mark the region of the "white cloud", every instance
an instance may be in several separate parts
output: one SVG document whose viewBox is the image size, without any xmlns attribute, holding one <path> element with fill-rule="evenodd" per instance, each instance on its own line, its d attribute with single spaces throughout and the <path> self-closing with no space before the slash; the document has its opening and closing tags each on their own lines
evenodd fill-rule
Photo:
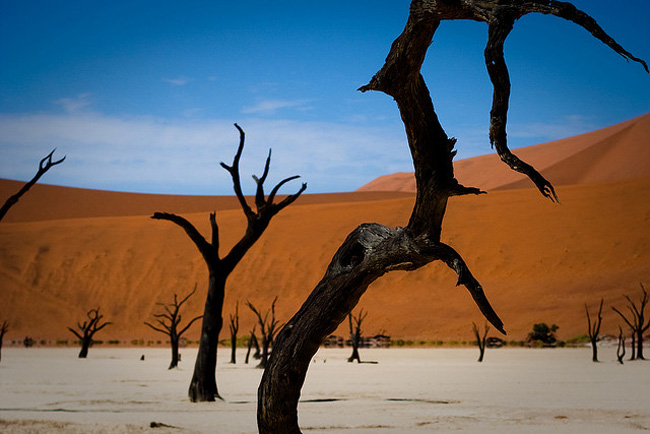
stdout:
<svg viewBox="0 0 650 434">
<path fill-rule="evenodd" d="M 66 112 L 71 114 L 80 112 L 84 108 L 90 105 L 89 99 L 90 95 L 89 93 L 82 93 L 75 97 L 69 98 L 61 98 L 54 101 L 54 103 L 63 107 Z"/>
<path fill-rule="evenodd" d="M 183 86 L 190 82 L 193 79 L 184 76 L 180 76 L 176 78 L 162 78 L 162 81 L 176 86 Z"/>
<path fill-rule="evenodd" d="M 252 106 L 246 107 L 242 109 L 242 113 L 247 114 L 272 114 L 281 109 L 290 108 L 300 108 L 304 109 L 309 100 L 262 100 Z"/>
</svg>

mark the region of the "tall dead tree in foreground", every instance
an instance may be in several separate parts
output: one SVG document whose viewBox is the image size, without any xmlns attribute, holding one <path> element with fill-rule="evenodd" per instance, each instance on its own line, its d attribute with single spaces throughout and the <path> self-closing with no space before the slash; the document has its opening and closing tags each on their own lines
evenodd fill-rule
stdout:
<svg viewBox="0 0 650 434">
<path fill-rule="evenodd" d="M 229 328 L 231 336 L 231 359 L 229 363 L 236 364 L 236 358 L 237 338 L 237 334 L 239 327 L 238 301 L 237 301 L 234 317 L 231 313 L 229 316 L 230 323 L 229 324 Z"/>
<path fill-rule="evenodd" d="M 480 354 L 479 355 L 478 362 L 482 362 L 484 358 L 487 340 L 487 335 L 490 329 L 489 325 L 487 324 L 484 325 L 484 331 L 482 337 L 477 326 L 473 321 L 473 332 L 475 336 L 479 350 Z"/>
<path fill-rule="evenodd" d="M 90 347 L 94 342 L 93 338 L 95 334 L 108 325 L 113 324 L 110 322 L 106 322 L 102 323 L 103 315 L 99 314 L 100 308 L 92 309 L 87 312 L 88 319 L 82 323 L 80 322 L 77 323 L 78 332 L 75 328 L 67 327 L 80 341 L 81 349 L 78 358 L 86 358 Z"/>
<path fill-rule="evenodd" d="M 627 295 L 624 296 L 628 302 L 627 306 L 631 314 L 631 319 L 629 319 L 616 308 L 614 307 L 611 308 L 625 321 L 632 331 L 633 338 L 637 338 L 636 339 L 636 358 L 639 359 L 645 360 L 643 353 L 643 335 L 650 327 L 650 318 L 646 324 L 645 319 L 645 311 L 648 301 L 648 294 L 643 285 L 641 283 L 642 295 L 638 305 Z M 635 343 L 633 339 L 633 348 Z"/>
<path fill-rule="evenodd" d="M 158 326 L 147 322 L 143 323 L 156 331 L 160 332 L 168 336 L 170 340 L 172 356 L 170 364 L 168 369 L 172 369 L 177 367 L 180 360 L 179 353 L 179 344 L 182 336 L 191 326 L 195 321 L 199 320 L 202 316 L 198 316 L 189 321 L 185 327 L 179 329 L 182 318 L 180 311 L 182 306 L 196 291 L 196 284 L 194 288 L 186 297 L 179 301 L 176 292 L 174 295 L 174 301 L 168 304 L 162 303 L 156 303 L 163 308 L 165 312 L 153 315 L 156 319 Z"/>
<path fill-rule="evenodd" d="M 3 339 L 5 334 L 8 330 L 8 322 L 5 320 L 0 328 L 0 362 L 1 360 L 1 355 Z"/>
<path fill-rule="evenodd" d="M 2 220 L 10 208 L 18 202 L 18 201 L 41 177 L 44 174 L 52 167 L 61 163 L 65 160 L 65 156 L 59 160 L 53 162 L 52 157 L 55 150 L 52 150 L 49 154 L 40 161 L 38 171 L 31 180 L 24 184 L 22 188 L 15 194 L 7 199 L 0 209 L 0 221 Z"/>
<path fill-rule="evenodd" d="M 354 316 L 350 312 L 348 315 L 350 333 L 350 337 L 352 348 L 353 348 L 351 356 L 347 360 L 349 364 L 355 360 L 359 363 L 361 363 L 359 351 L 359 347 L 361 342 L 361 325 L 363 321 L 367 316 L 368 312 L 364 312 L 362 308 L 356 316 Z M 354 321 L 354 327 L 353 324 L 353 319 Z"/>
<path fill-rule="evenodd" d="M 592 325 L 589 311 L 586 302 L 585 305 L 585 310 L 588 322 L 588 333 L 592 348 L 592 362 L 598 362 L 597 347 L 597 343 L 599 339 L 599 335 L 602 321 L 602 311 L 604 299 L 601 299 L 598 314 Z"/>
<path fill-rule="evenodd" d="M 485 52 L 485 61 L 494 89 L 489 138 L 506 164 L 529 177 L 545 197 L 557 200 L 552 185 L 533 168 L 511 153 L 506 142 L 506 122 L 510 89 L 510 84 L 502 46 L 517 19 L 533 11 L 559 16 L 579 24 L 624 57 L 644 63 L 627 52 L 605 33 L 594 20 L 568 3 L 546 0 L 413 0 L 405 29 L 393 44 L 383 67 L 361 91 L 381 91 L 394 98 L 401 114 L 414 164 L 417 194 L 407 227 L 390 228 L 376 223 L 362 224 L 350 234 L 335 254 L 324 276 L 299 310 L 280 332 L 258 390 L 258 428 L 260 433 L 299 433 L 297 406 L 301 389 L 311 360 L 323 339 L 334 331 L 356 305 L 370 283 L 391 270 L 415 270 L 433 261 L 442 260 L 458 274 L 458 282 L 467 288 L 483 314 L 494 327 L 503 332 L 503 324 L 489 303 L 480 284 L 473 276 L 461 256 L 452 247 L 441 242 L 442 223 L 448 199 L 452 196 L 483 193 L 480 189 L 463 186 L 454 178 L 453 163 L 455 140 L 448 137 L 440 124 L 420 70 L 434 34 L 442 20 L 468 19 L 488 23 L 488 40 Z"/>
<path fill-rule="evenodd" d="M 258 320 L 258 324 L 260 325 L 262 337 L 262 351 L 259 365 L 256 367 L 264 369 L 267 365 L 269 352 L 269 348 L 273 343 L 275 336 L 277 332 L 278 322 L 275 317 L 275 306 L 277 299 L 277 295 L 273 301 L 270 310 L 265 313 L 264 316 L 247 300 L 247 305 L 255 314 Z M 269 312 L 271 313 L 271 319 L 268 318 Z"/>
<path fill-rule="evenodd" d="M 245 135 L 243 130 L 235 123 L 240 135 L 239 146 L 231 166 L 222 162 L 221 166 L 230 173 L 233 183 L 233 188 L 247 220 L 247 228 L 241 239 L 234 245 L 226 256 L 221 257 L 219 253 L 219 233 L 215 213 L 210 213 L 210 220 L 212 233 L 210 242 L 202 236 L 192 223 L 180 216 L 174 214 L 159 212 L 153 214 L 152 219 L 171 221 L 183 229 L 200 252 L 208 268 L 209 278 L 207 296 L 204 310 L 199 348 L 192 378 L 189 389 L 189 397 L 192 402 L 213 401 L 217 398 L 221 398 L 218 392 L 216 380 L 217 347 L 223 323 L 222 313 L 226 281 L 228 277 L 247 252 L 260 237 L 268 226 L 273 216 L 295 201 L 306 188 L 305 182 L 297 192 L 286 197 L 278 203 L 274 203 L 278 191 L 286 183 L 300 177 L 293 176 L 280 181 L 266 197 L 263 186 L 269 171 L 271 155 L 270 150 L 261 178 L 253 177 L 257 184 L 255 199 L 256 212 L 251 208 L 243 194 L 240 179 L 239 164 L 244 145 Z"/>
</svg>

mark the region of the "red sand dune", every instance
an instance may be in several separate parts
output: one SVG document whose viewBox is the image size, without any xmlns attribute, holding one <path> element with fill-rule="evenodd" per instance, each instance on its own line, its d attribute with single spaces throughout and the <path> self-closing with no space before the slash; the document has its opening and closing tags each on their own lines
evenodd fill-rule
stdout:
<svg viewBox="0 0 650 434">
<path fill-rule="evenodd" d="M 648 121 L 648 115 L 596 132 L 520 151 L 520 155 L 542 170 L 556 185 L 562 204 L 553 204 L 512 174 L 492 156 L 457 162 L 459 178 L 464 184 L 495 190 L 487 195 L 451 198 L 442 239 L 459 250 L 505 323 L 510 339 L 523 339 L 535 322 L 559 324 L 559 337 L 566 339 L 586 333 L 585 302 L 594 310 L 602 297 L 605 301 L 603 332 L 613 334 L 621 322 L 609 306 L 624 307 L 623 293 L 637 297 L 640 281 L 650 288 L 650 178 L 648 171 Z M 232 197 L 181 197 L 102 192 L 38 185 L 14 207 L 0 225 L 0 320 L 9 320 L 10 330 L 4 339 L 19 340 L 28 335 L 38 340 L 74 339 L 66 329 L 82 319 L 88 309 L 99 306 L 113 325 L 104 329 L 98 339 L 165 340 L 144 325 L 158 309 L 155 303 L 170 301 L 175 293 L 186 294 L 198 283 L 197 295 L 187 303 L 186 319 L 201 314 L 208 278 L 202 259 L 183 231 L 169 222 L 151 220 L 148 215 L 157 210 L 182 213 L 206 235 L 209 229 L 208 212 L 216 209 L 224 253 L 244 231 L 244 216 Z M 224 313 L 227 317 L 239 299 L 242 335 L 253 327 L 254 317 L 243 305 L 247 299 L 264 311 L 277 294 L 277 316 L 286 322 L 314 288 L 342 240 L 361 222 L 377 222 L 391 226 L 406 225 L 414 197 L 405 193 L 359 192 L 333 195 L 306 195 L 275 217 L 267 231 L 246 256 L 228 281 Z M 465 288 L 455 288 L 456 276 L 444 264 L 434 263 L 414 272 L 393 272 L 373 283 L 359 303 L 369 314 L 363 327 L 366 335 L 383 331 L 395 338 L 419 340 L 471 340 L 471 322 L 484 322 Z M 8 197 L 20 183 L 0 180 L 0 198 Z M 197 340 L 200 326 L 194 325 L 187 338 Z M 481 172 L 461 171 L 480 163 Z M 346 334 L 345 324 L 337 333 Z"/>
</svg>

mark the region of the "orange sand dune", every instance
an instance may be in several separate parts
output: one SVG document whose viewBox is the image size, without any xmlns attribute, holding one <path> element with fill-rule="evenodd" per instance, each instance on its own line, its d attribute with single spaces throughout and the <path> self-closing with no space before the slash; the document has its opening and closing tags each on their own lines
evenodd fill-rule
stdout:
<svg viewBox="0 0 650 434">
<path fill-rule="evenodd" d="M 543 144 L 517 149 L 512 151 L 523 160 L 531 164 L 545 176 L 554 186 L 584 183 L 599 183 L 646 177 L 650 176 L 650 113 L 625 122 L 589 133 Z M 511 170 L 494 154 L 456 161 L 454 166 L 457 179 L 464 185 L 477 187 L 486 190 L 522 188 L 529 188 L 533 186 L 527 178 L 520 174 Z M 380 177 L 359 188 L 358 191 L 392 191 L 415 192 L 415 181 L 412 173 L 397 173 Z"/>
<path fill-rule="evenodd" d="M 584 303 L 595 309 L 601 298 L 605 300 L 603 332 L 613 334 L 621 322 L 609 306 L 624 307 L 623 294 L 638 295 L 640 281 L 650 286 L 650 176 L 648 172 L 648 115 L 614 127 L 578 137 L 524 150 L 519 154 L 554 176 L 562 204 L 552 204 L 532 188 L 506 190 L 518 175 L 492 176 L 503 164 L 484 162 L 485 172 L 469 172 L 463 183 L 498 190 L 478 197 L 452 197 L 444 224 L 443 241 L 455 247 L 466 261 L 505 323 L 511 339 L 523 339 L 535 322 L 557 323 L 561 339 L 586 334 Z M 113 325 L 102 331 L 101 340 L 165 339 L 144 325 L 159 308 L 155 303 L 171 301 L 174 293 L 185 294 L 198 284 L 197 295 L 188 301 L 184 319 L 201 314 L 207 285 L 205 264 L 183 230 L 168 222 L 151 220 L 148 215 L 157 210 L 181 213 L 207 235 L 209 229 L 208 212 L 216 209 L 221 236 L 222 254 L 239 239 L 245 229 L 243 216 L 234 197 L 188 197 L 115 193 L 36 185 L 9 213 L 0 226 L 0 317 L 11 324 L 6 339 L 19 340 L 28 335 L 38 340 L 73 339 L 67 328 L 82 320 L 86 310 L 99 306 Z M 328 195 L 305 195 L 274 218 L 266 232 L 229 278 L 224 313 L 226 318 L 240 301 L 241 334 L 247 334 L 255 320 L 243 303 L 248 300 L 264 311 L 277 294 L 277 317 L 284 322 L 297 310 L 323 275 L 329 261 L 349 232 L 362 222 L 377 222 L 391 226 L 406 225 L 413 201 L 412 193 L 357 192 Z M 472 322 L 484 322 L 465 288 L 455 288 L 456 276 L 443 263 L 434 263 L 414 272 L 393 272 L 374 282 L 359 303 L 369 314 L 363 327 L 366 334 L 384 332 L 395 338 L 419 340 L 470 340 Z M 16 191 L 19 183 L 0 180 L 0 198 Z M 469 167 L 491 156 L 460 162 Z M 199 328 L 196 324 L 187 336 L 196 341 Z M 337 333 L 346 334 L 345 324 Z"/>
</svg>

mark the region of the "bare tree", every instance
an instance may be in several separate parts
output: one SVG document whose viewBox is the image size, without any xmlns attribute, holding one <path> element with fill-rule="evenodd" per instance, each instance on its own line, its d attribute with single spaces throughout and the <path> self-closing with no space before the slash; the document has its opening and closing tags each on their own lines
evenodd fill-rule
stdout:
<svg viewBox="0 0 650 434">
<path fill-rule="evenodd" d="M 619 332 L 617 350 L 617 357 L 618 361 L 620 364 L 624 364 L 623 360 L 625 355 L 625 338 L 621 327 L 619 325 Z"/>
<path fill-rule="evenodd" d="M 441 241 L 442 224 L 448 200 L 452 196 L 483 193 L 480 189 L 463 186 L 455 179 L 452 160 L 455 155 L 455 139 L 449 138 L 440 124 L 428 90 L 420 70 L 434 34 L 442 20 L 469 19 L 488 23 L 488 40 L 485 52 L 485 61 L 494 89 L 489 138 L 502 159 L 512 168 L 528 176 L 546 198 L 557 200 L 552 185 L 533 168 L 511 153 L 506 142 L 506 125 L 510 88 L 509 78 L 503 52 L 503 45 L 516 20 L 528 13 L 537 12 L 559 16 L 580 25 L 624 57 L 644 63 L 627 52 L 605 33 L 594 20 L 568 3 L 551 0 L 413 0 L 405 29 L 393 44 L 383 67 L 361 91 L 382 91 L 395 99 L 403 121 L 415 169 L 416 195 L 414 207 L 406 228 L 391 228 L 378 224 L 362 224 L 350 234 L 335 254 L 324 276 L 299 310 L 280 332 L 258 390 L 258 428 L 260 433 L 299 433 L 297 405 L 310 361 L 325 337 L 332 333 L 353 309 L 372 281 L 393 270 L 415 270 L 433 261 L 442 260 L 458 274 L 458 282 L 467 288 L 485 317 L 497 330 L 504 332 L 503 323 L 490 305 L 479 282 L 475 279 L 459 253 Z"/>
<path fill-rule="evenodd" d="M 648 301 L 648 294 L 643 285 L 644 284 L 640 284 L 642 292 L 642 296 L 638 305 L 627 295 L 624 296 L 628 302 L 627 307 L 631 314 L 631 319 L 629 319 L 615 307 L 611 307 L 626 323 L 632 331 L 633 343 L 633 348 L 635 343 L 633 338 L 636 338 L 636 358 L 639 359 L 645 360 L 643 353 L 643 335 L 650 327 L 650 318 L 646 324 L 645 319 L 645 311 Z"/>
<path fill-rule="evenodd" d="M 222 259 L 219 254 L 219 234 L 215 212 L 209 214 L 212 232 L 211 241 L 206 240 L 190 222 L 181 216 L 160 212 L 155 212 L 151 218 L 171 221 L 183 229 L 199 250 L 207 266 L 209 274 L 208 291 L 203 316 L 200 343 L 193 374 L 188 393 L 191 402 L 213 401 L 217 398 L 221 398 L 218 392 L 216 380 L 217 348 L 223 323 L 222 312 L 227 278 L 247 252 L 260 237 L 268 226 L 273 216 L 295 201 L 306 188 L 305 182 L 296 193 L 286 197 L 278 203 L 274 203 L 278 191 L 286 183 L 299 177 L 293 176 L 280 181 L 266 197 L 263 186 L 269 171 L 271 155 L 270 150 L 265 165 L 263 175 L 259 178 L 253 177 L 257 184 L 255 199 L 256 212 L 250 207 L 242 191 L 239 169 L 239 164 L 244 145 L 245 135 L 243 130 L 235 123 L 240 135 L 239 146 L 231 167 L 222 162 L 221 166 L 231 174 L 234 190 L 247 220 L 247 229 L 242 237 Z"/>
<path fill-rule="evenodd" d="M 106 322 L 102 323 L 103 315 L 99 314 L 100 306 L 96 309 L 92 309 L 87 312 L 88 319 L 82 323 L 78 321 L 77 325 L 78 331 L 70 327 L 67 328 L 80 340 L 81 349 L 78 358 L 86 358 L 88 353 L 89 348 L 94 342 L 93 338 L 96 333 L 108 325 L 113 324 L 110 322 Z"/>
<path fill-rule="evenodd" d="M 247 351 L 245 359 L 245 364 L 249 364 L 249 358 L 251 350 L 254 346 L 255 352 L 252 357 L 257 360 L 261 359 L 261 354 L 259 345 L 258 340 L 255 334 L 256 324 L 252 330 L 247 346 Z"/>
<path fill-rule="evenodd" d="M 192 325 L 195 321 L 199 320 L 202 316 L 198 316 L 194 318 L 184 327 L 179 329 L 182 318 L 180 311 L 182 306 L 196 291 L 196 284 L 194 288 L 186 297 L 179 301 L 176 292 L 174 295 L 174 301 L 168 304 L 162 303 L 155 303 L 164 309 L 164 313 L 156 314 L 152 315 L 156 318 L 157 326 L 147 322 L 143 323 L 156 331 L 160 332 L 168 336 L 170 340 L 172 357 L 170 364 L 168 369 L 172 369 L 177 367 L 180 360 L 179 353 L 179 344 L 182 336 Z"/>
<path fill-rule="evenodd" d="M 31 180 L 23 185 L 23 187 L 15 194 L 7 199 L 0 209 L 0 221 L 2 220 L 10 208 L 15 205 L 18 201 L 41 177 L 44 174 L 52 167 L 61 163 L 65 160 L 65 156 L 59 160 L 55 161 L 52 160 L 52 156 L 56 149 L 54 149 L 45 157 L 40 161 L 39 168 L 37 172 Z"/>
<path fill-rule="evenodd" d="M 592 324 L 588 308 L 585 302 L 585 309 L 588 322 L 588 333 L 590 340 L 592 348 L 592 362 L 598 362 L 597 347 L 597 343 L 599 339 L 599 335 L 602 321 L 602 317 L 603 299 L 601 300 L 597 317 Z"/>
<path fill-rule="evenodd" d="M 230 314 L 229 319 L 230 321 L 229 326 L 231 337 L 231 359 L 229 363 L 236 364 L 236 358 L 237 338 L 237 334 L 239 327 L 238 301 L 236 304 L 235 315 Z"/>
<path fill-rule="evenodd" d="M 271 305 L 270 311 L 268 311 L 263 315 L 247 300 L 247 305 L 256 315 L 261 329 L 262 347 L 260 362 L 257 367 L 263 369 L 267 366 L 269 351 L 269 347 L 273 345 L 274 338 L 277 332 L 278 322 L 275 317 L 275 305 L 278 297 L 276 295 Z M 267 318 L 271 312 L 271 319 Z"/>
<path fill-rule="evenodd" d="M 348 314 L 351 344 L 353 349 L 351 356 L 346 360 L 350 363 L 355 360 L 360 364 L 361 362 L 359 351 L 359 347 L 361 342 L 361 324 L 365 319 L 368 313 L 363 311 L 362 308 L 357 315 L 353 317 L 352 313 Z M 353 325 L 353 319 L 354 321 L 354 328 Z"/>
<path fill-rule="evenodd" d="M 478 362 L 482 362 L 484 358 L 484 355 L 486 347 L 487 339 L 487 335 L 490 329 L 489 325 L 486 323 L 484 326 L 484 331 L 482 337 L 477 326 L 473 321 L 473 330 L 479 349 L 480 354 L 479 355 Z"/>
<path fill-rule="evenodd" d="M 0 362 L 1 360 L 1 354 L 3 339 L 5 334 L 8 330 L 9 323 L 5 320 L 0 327 Z"/>
</svg>

